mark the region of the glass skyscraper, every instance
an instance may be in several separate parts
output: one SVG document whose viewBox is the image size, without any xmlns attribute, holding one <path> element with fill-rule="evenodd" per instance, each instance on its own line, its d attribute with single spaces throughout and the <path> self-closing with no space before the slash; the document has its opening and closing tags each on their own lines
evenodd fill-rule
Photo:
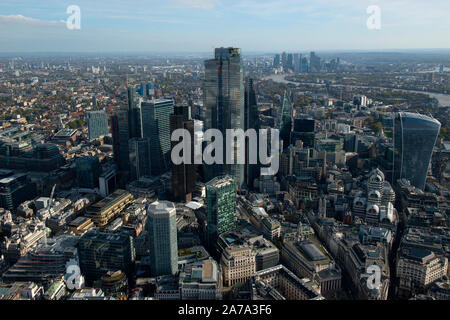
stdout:
<svg viewBox="0 0 450 320">
<path fill-rule="evenodd" d="M 79 188 L 86 188 L 93 189 L 98 188 L 99 184 L 99 179 L 101 171 L 99 160 L 96 156 L 87 156 L 85 157 L 81 157 L 76 159 L 75 164 L 76 162 L 77 180 L 77 184 Z"/>
<path fill-rule="evenodd" d="M 207 238 L 208 244 L 211 248 L 216 244 L 218 236 L 223 233 L 230 231 L 236 228 L 236 186 L 232 177 L 228 176 L 221 177 L 217 177 L 210 181 L 206 185 L 206 192 L 208 213 L 207 216 Z"/>
<path fill-rule="evenodd" d="M 113 140 L 113 144 L 114 158 L 119 167 L 120 171 L 129 171 L 130 167 L 129 158 L 129 145 L 128 143 L 130 138 L 129 121 L 128 123 L 129 115 L 126 110 L 117 110 L 111 119 L 112 130 Z"/>
<path fill-rule="evenodd" d="M 204 119 L 205 129 L 217 129 L 222 132 L 224 139 L 224 164 L 226 155 L 225 145 L 226 129 L 245 129 L 244 118 L 244 100 L 245 98 L 243 66 L 240 49 L 234 48 L 217 48 L 215 51 L 215 58 L 210 60 L 205 61 L 204 100 L 205 117 Z M 221 175 L 226 174 L 231 175 L 234 179 L 239 188 L 244 184 L 244 164 L 222 165 L 217 165 L 207 166 L 206 175 L 208 180 Z M 235 161 L 238 157 L 239 147 L 236 142 L 233 152 Z"/>
<path fill-rule="evenodd" d="M 140 178 L 144 176 L 151 176 L 150 143 L 149 138 L 133 138 L 129 140 L 129 150 L 130 172 L 130 177 L 132 181 Z"/>
<path fill-rule="evenodd" d="M 150 270 L 153 276 L 174 275 L 178 272 L 178 254 L 177 237 L 176 214 L 176 210 L 175 206 L 172 202 L 164 201 L 157 201 L 149 205 L 148 210 L 148 215 L 146 225 L 146 230 L 148 233 L 150 248 Z"/>
<path fill-rule="evenodd" d="M 87 118 L 88 130 L 89 140 L 92 140 L 108 134 L 108 121 L 107 116 L 105 111 L 92 111 L 87 113 Z"/>
<path fill-rule="evenodd" d="M 151 161 L 152 175 L 157 176 L 167 172 L 171 167 L 171 141 L 170 120 L 170 116 L 174 111 L 174 104 L 173 100 L 165 100 L 160 99 L 156 100 L 143 101 L 141 106 L 142 118 L 142 127 L 143 137 L 150 140 Z"/>
<path fill-rule="evenodd" d="M 136 95 L 136 90 L 135 86 L 128 86 L 128 109 L 129 117 L 128 115 L 129 126 L 130 138 L 142 138 L 142 123 L 141 108 L 142 98 L 137 96 Z"/>
<path fill-rule="evenodd" d="M 406 179 L 410 181 L 412 185 L 424 191 L 426 182 L 427 174 L 433 150 L 437 140 L 440 131 L 441 125 L 436 119 L 419 114 L 406 112 L 400 112 L 395 115 L 394 124 L 394 167 L 393 182 L 396 183 L 398 179 Z"/>
</svg>

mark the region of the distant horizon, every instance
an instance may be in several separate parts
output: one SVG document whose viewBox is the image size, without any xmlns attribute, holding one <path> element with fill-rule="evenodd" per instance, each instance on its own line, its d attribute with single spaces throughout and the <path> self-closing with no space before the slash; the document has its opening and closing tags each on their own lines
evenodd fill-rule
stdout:
<svg viewBox="0 0 450 320">
<path fill-rule="evenodd" d="M 208 48 L 226 46 L 245 48 L 251 53 L 307 51 L 325 52 L 362 51 L 437 50 L 432 48 L 450 49 L 447 39 L 450 32 L 450 21 L 447 16 L 450 11 L 450 0 L 433 0 L 431 4 L 422 0 L 313 0 L 119 0 L 98 1 L 78 0 L 74 3 L 69 0 L 14 0 L 0 3 L 0 47 L 3 53 L 47 52 L 70 53 L 166 52 L 200 53 L 211 52 Z"/>
<path fill-rule="evenodd" d="M 290 50 L 286 49 L 277 51 L 262 50 L 258 51 L 250 50 L 246 52 L 245 48 L 238 47 L 243 55 L 258 55 L 262 56 L 267 55 L 273 55 L 280 54 L 284 52 L 289 53 L 307 53 L 314 52 L 318 54 L 340 54 L 363 53 L 371 54 L 372 53 L 383 54 L 400 53 L 416 53 L 427 54 L 450 53 L 450 48 L 418 48 L 366 49 L 346 49 L 338 50 L 328 49 L 318 50 L 312 49 Z M 126 56 L 145 55 L 170 55 L 187 54 L 191 55 L 195 54 L 204 55 L 209 55 L 214 52 L 215 48 L 213 48 L 208 51 L 185 51 L 181 50 L 175 51 L 154 51 L 150 50 L 136 51 L 67 51 L 16 51 L 18 52 L 0 51 L 0 56 L 15 56 L 22 55 L 26 56 L 41 55 L 120 55 Z M 223 46 L 226 47 L 234 47 L 232 46 Z"/>
</svg>

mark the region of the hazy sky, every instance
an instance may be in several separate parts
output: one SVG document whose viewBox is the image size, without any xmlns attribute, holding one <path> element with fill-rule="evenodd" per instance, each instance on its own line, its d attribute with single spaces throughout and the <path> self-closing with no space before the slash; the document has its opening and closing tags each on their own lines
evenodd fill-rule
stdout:
<svg viewBox="0 0 450 320">
<path fill-rule="evenodd" d="M 281 51 L 334 50 L 412 49 L 427 48 L 450 48 L 450 0 L 211 0 L 19 0 L 2 0 L 0 4 L 0 52 L 48 52 L 175 51 L 205 52 L 220 46 L 234 46 L 242 48 L 244 52 L 256 51 L 275 52 Z M 69 5 L 78 5 L 81 10 L 81 30 L 67 30 L 66 21 L 69 15 L 66 11 Z M 381 10 L 381 30 L 369 30 L 365 24 L 369 16 L 365 10 L 371 5 L 378 5 Z"/>
</svg>

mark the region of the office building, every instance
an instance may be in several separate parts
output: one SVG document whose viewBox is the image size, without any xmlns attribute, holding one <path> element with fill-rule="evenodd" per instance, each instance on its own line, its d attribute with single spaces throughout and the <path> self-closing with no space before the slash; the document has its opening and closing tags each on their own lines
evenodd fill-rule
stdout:
<svg viewBox="0 0 450 320">
<path fill-rule="evenodd" d="M 204 101 L 205 117 L 204 122 L 206 130 L 211 129 L 216 129 L 222 132 L 223 137 L 226 137 L 226 129 L 245 129 L 244 117 L 245 105 L 245 98 L 243 64 L 240 49 L 234 48 L 217 48 L 215 51 L 215 58 L 210 60 L 205 61 L 205 77 L 203 89 L 204 93 Z M 206 172 L 207 180 L 226 174 L 232 176 L 239 189 L 244 184 L 244 164 L 216 164 L 208 166 Z M 239 157 L 239 142 L 234 144 L 234 149 L 230 151 L 234 154 L 235 163 Z M 224 138 L 224 159 L 223 163 L 226 163 L 225 140 Z"/>
<path fill-rule="evenodd" d="M 27 174 L 23 173 L 19 173 L 2 179 L 0 181 L 0 207 L 10 211 L 14 212 L 21 203 L 27 200 L 33 199 L 36 195 L 36 184 L 29 181 Z"/>
<path fill-rule="evenodd" d="M 253 79 L 249 78 L 250 79 L 246 79 L 245 88 L 245 131 L 253 128 L 259 134 L 260 125 L 256 94 L 255 87 L 254 89 Z M 254 180 L 260 176 L 260 166 L 258 160 L 256 164 L 250 164 L 250 143 L 246 140 L 245 174 L 245 182 L 248 188 L 252 188 Z M 258 145 L 255 150 L 259 150 Z"/>
<path fill-rule="evenodd" d="M 130 177 L 131 181 L 137 180 L 145 176 L 151 176 L 151 163 L 150 144 L 150 140 L 147 138 L 133 138 L 129 140 L 129 150 L 130 172 Z"/>
<path fill-rule="evenodd" d="M 158 176 L 166 172 L 170 169 L 171 159 L 171 143 L 170 120 L 170 115 L 173 114 L 174 106 L 173 100 L 149 100 L 143 101 L 141 107 L 142 111 L 143 137 L 149 139 L 150 143 L 151 165 L 152 171 L 152 175 Z"/>
<path fill-rule="evenodd" d="M 174 114 L 170 116 L 170 121 L 171 133 L 178 129 L 183 129 L 188 131 L 190 135 L 190 163 L 184 163 L 177 165 L 171 162 L 172 170 L 172 181 L 173 197 L 175 201 L 192 201 L 192 194 L 195 188 L 196 182 L 196 173 L 194 161 L 194 149 L 195 135 L 194 120 L 191 119 L 191 110 L 189 106 L 175 106 L 174 110 Z M 172 141 L 172 148 L 180 142 L 176 141 Z M 182 143 L 185 143 L 184 139 Z"/>
<path fill-rule="evenodd" d="M 0 167 L 4 169 L 14 169 L 26 171 L 30 171 L 49 172 L 57 169 L 65 164 L 65 160 L 59 150 L 57 145 L 48 143 L 35 145 L 32 149 L 25 152 L 17 152 L 11 149 L 9 144 L 0 144 Z"/>
<path fill-rule="evenodd" d="M 86 217 L 90 218 L 94 222 L 97 227 L 101 228 L 105 228 L 109 222 L 113 221 L 125 208 L 125 207 L 131 203 L 134 199 L 131 193 L 122 189 L 118 189 L 107 197 L 96 203 L 92 205 L 86 209 Z"/>
<path fill-rule="evenodd" d="M 47 284 L 54 280 L 61 279 L 66 271 L 66 263 L 71 259 L 77 259 L 76 244 L 79 238 L 67 235 L 63 235 L 53 239 L 49 239 L 46 245 L 42 244 L 38 244 L 23 256 L 2 275 L 2 280 L 7 283 L 23 281 L 32 281 L 41 284 Z"/>
<path fill-rule="evenodd" d="M 87 113 L 87 118 L 88 132 L 89 140 L 92 140 L 108 134 L 108 121 L 107 116 L 105 111 L 92 111 Z"/>
<path fill-rule="evenodd" d="M 218 177 L 210 181 L 206 185 L 206 193 L 208 213 L 207 216 L 207 239 L 210 247 L 214 247 L 220 234 L 233 230 L 236 226 L 236 186 L 232 178 L 228 176 Z"/>
<path fill-rule="evenodd" d="M 116 189 L 117 179 L 116 180 L 117 174 L 117 167 L 116 163 L 111 165 L 102 167 L 102 172 L 99 178 L 99 188 L 100 194 L 102 197 L 106 197 Z"/>
<path fill-rule="evenodd" d="M 143 136 L 143 132 L 141 108 L 142 98 L 136 95 L 137 91 L 135 86 L 128 86 L 127 93 L 128 91 L 128 122 L 130 138 L 140 138 Z"/>
<path fill-rule="evenodd" d="M 254 274 L 251 279 L 252 289 L 251 299 L 254 300 L 324 300 L 324 298 L 320 293 L 320 288 L 317 287 L 313 281 L 308 281 L 308 279 L 301 279 L 283 265 L 278 265 L 276 266 L 262 270 Z"/>
<path fill-rule="evenodd" d="M 84 188 L 93 189 L 98 188 L 99 184 L 99 179 L 101 170 L 98 157 L 92 156 L 88 156 L 86 157 L 77 158 L 75 164 L 76 162 L 77 180 L 77 184 L 79 188 Z"/>
<path fill-rule="evenodd" d="M 221 295 L 220 288 L 222 287 L 221 282 L 222 278 L 218 264 L 214 259 L 210 258 L 204 260 L 191 263 L 185 266 L 180 273 L 179 283 L 181 299 L 184 300 L 221 300 Z"/>
<path fill-rule="evenodd" d="M 441 125 L 437 120 L 430 117 L 419 114 L 406 112 L 400 112 L 395 115 L 394 124 L 394 164 L 393 183 L 396 184 L 399 179 L 406 179 L 410 181 L 412 185 L 424 191 L 429 167 L 433 150 L 437 140 L 440 131 Z"/>
<path fill-rule="evenodd" d="M 177 227 L 176 210 L 175 206 L 172 202 L 164 201 L 157 201 L 149 205 L 148 210 L 148 214 L 146 226 L 146 230 L 148 234 L 150 247 L 150 270 L 153 276 L 174 275 L 178 272 L 178 267 Z"/>
<path fill-rule="evenodd" d="M 311 52 L 310 55 L 310 68 L 309 72 L 320 72 L 321 70 L 321 58 L 316 55 L 315 52 Z"/>
<path fill-rule="evenodd" d="M 91 230 L 82 236 L 79 241 L 77 246 L 78 250 L 80 266 L 81 271 L 86 280 L 87 284 L 91 284 L 105 275 L 110 271 L 122 271 L 128 275 L 133 269 L 135 258 L 134 240 L 127 232 L 115 233 L 107 233 Z"/>
<path fill-rule="evenodd" d="M 238 283 L 245 284 L 248 279 L 255 274 L 256 270 L 256 256 L 254 251 L 251 247 L 245 246 L 241 246 L 243 247 L 225 248 L 220 261 L 223 272 L 223 278 L 225 287 L 230 287 L 235 285 Z"/>
<path fill-rule="evenodd" d="M 113 146 L 114 157 L 115 161 L 118 166 L 120 171 L 130 171 L 129 156 L 129 147 L 128 143 L 130 138 L 129 121 L 129 116 L 127 110 L 117 110 L 111 119 L 112 126 Z"/>
<path fill-rule="evenodd" d="M 448 258 L 444 256 L 441 256 L 428 249 L 421 246 L 404 246 L 398 253 L 396 268 L 396 274 L 399 279 L 399 289 L 408 292 L 415 290 L 422 290 L 426 288 L 431 284 L 448 274 Z"/>
<path fill-rule="evenodd" d="M 281 58 L 279 54 L 276 54 L 274 58 L 273 67 L 275 68 L 279 68 L 281 64 Z"/>
</svg>

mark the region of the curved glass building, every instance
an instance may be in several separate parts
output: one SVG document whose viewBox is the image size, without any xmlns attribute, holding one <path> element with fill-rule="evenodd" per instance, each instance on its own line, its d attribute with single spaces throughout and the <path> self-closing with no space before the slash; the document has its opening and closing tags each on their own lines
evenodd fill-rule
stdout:
<svg viewBox="0 0 450 320">
<path fill-rule="evenodd" d="M 394 126 L 394 164 L 393 183 L 396 183 L 398 179 L 406 179 L 410 181 L 412 185 L 424 191 L 429 166 L 433 150 L 439 134 L 441 126 L 440 122 L 433 118 L 415 113 L 403 112 L 395 113 Z"/>
</svg>

